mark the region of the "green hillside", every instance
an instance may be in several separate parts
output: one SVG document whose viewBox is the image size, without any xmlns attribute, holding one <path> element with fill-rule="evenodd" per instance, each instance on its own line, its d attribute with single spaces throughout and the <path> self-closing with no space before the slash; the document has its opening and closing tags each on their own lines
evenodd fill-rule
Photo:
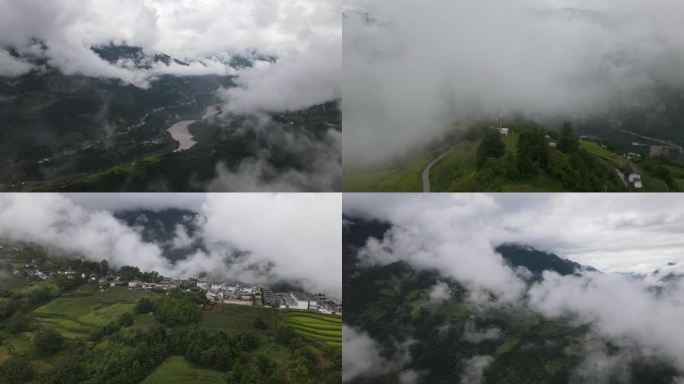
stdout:
<svg viewBox="0 0 684 384">
<path fill-rule="evenodd" d="M 5 270 L 15 264 L 19 266 L 35 258 L 44 266 L 49 265 L 40 253 L 27 248 L 17 252 L 0 252 L 0 376 L 0 383 L 62 384 L 67 383 L 105 384 L 148 383 L 339 383 L 341 379 L 341 318 L 301 312 L 291 312 L 264 307 L 208 303 L 203 293 L 192 294 L 182 290 L 157 291 L 133 289 L 123 286 L 101 288 L 95 283 L 75 278 L 49 277 L 45 280 L 12 277 Z M 53 266 L 59 265 L 61 258 L 51 260 Z"/>
<path fill-rule="evenodd" d="M 428 164 L 439 158 L 429 171 L 430 191 L 459 192 L 491 191 L 496 192 L 626 191 L 636 190 L 631 186 L 624 183 L 617 172 L 619 168 L 628 167 L 641 174 L 644 192 L 678 191 L 684 183 L 684 167 L 667 159 L 643 157 L 628 159 L 618 156 L 617 149 L 610 150 L 597 139 L 581 139 L 570 130 L 566 136 L 572 139 L 563 146 L 563 133 L 557 128 L 526 121 L 507 122 L 511 133 L 490 140 L 499 142 L 501 152 L 482 157 L 484 137 L 491 137 L 493 130 L 481 127 L 476 131 L 472 129 L 459 140 L 435 146 L 429 151 L 378 170 L 364 169 L 345 170 L 343 178 L 343 189 L 348 192 L 361 191 L 381 192 L 386 191 L 418 192 L 423 190 L 421 177 Z M 521 148 L 521 136 L 525 143 Z"/>
</svg>

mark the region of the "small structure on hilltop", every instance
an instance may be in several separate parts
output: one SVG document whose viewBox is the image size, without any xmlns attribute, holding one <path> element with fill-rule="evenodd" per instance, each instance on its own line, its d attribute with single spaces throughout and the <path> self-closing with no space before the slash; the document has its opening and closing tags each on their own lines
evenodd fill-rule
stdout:
<svg viewBox="0 0 684 384">
<path fill-rule="evenodd" d="M 499 133 L 502 135 L 508 135 L 509 131 L 509 128 L 498 128 Z"/>
</svg>

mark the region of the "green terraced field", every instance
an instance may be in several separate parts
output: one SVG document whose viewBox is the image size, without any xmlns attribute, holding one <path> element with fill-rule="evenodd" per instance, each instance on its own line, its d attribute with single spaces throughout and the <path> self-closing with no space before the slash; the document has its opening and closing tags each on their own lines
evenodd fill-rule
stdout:
<svg viewBox="0 0 684 384">
<path fill-rule="evenodd" d="M 141 383 L 146 384 L 172 384 L 176 383 L 181 384 L 205 383 L 210 384 L 214 383 L 221 384 L 226 382 L 226 374 L 222 372 L 194 367 L 181 356 L 171 356 L 166 361 Z"/>
<path fill-rule="evenodd" d="M 342 328 L 342 321 L 340 317 L 329 316 L 305 312 L 288 312 L 284 317 L 285 322 L 294 328 L 295 332 L 305 337 L 331 345 L 336 346 L 341 346 Z"/>
<path fill-rule="evenodd" d="M 147 291 L 133 290 L 123 287 L 116 287 L 105 292 L 89 291 L 85 288 L 78 290 L 67 297 L 60 297 L 40 307 L 36 308 L 33 312 L 38 323 L 57 331 L 65 337 L 72 338 L 86 336 L 96 329 L 112 321 L 125 312 L 131 312 L 137 299 L 144 296 L 152 296 L 157 294 Z"/>
</svg>

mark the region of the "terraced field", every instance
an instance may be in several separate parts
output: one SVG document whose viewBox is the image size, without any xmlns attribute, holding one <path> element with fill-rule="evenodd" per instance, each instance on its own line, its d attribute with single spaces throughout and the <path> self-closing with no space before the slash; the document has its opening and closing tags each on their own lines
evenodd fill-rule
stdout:
<svg viewBox="0 0 684 384">
<path fill-rule="evenodd" d="M 288 312 L 284 317 L 285 322 L 294 328 L 297 333 L 305 337 L 318 341 L 323 342 L 329 345 L 342 347 L 342 321 L 340 317 L 330 316 L 305 312 Z"/>
<path fill-rule="evenodd" d="M 60 297 L 40 307 L 36 308 L 33 312 L 37 322 L 47 327 L 54 329 L 67 338 L 75 338 L 89 335 L 94 330 L 114 320 L 123 313 L 132 311 L 135 302 L 139 297 L 155 295 L 151 292 L 130 290 L 124 287 L 116 287 L 104 292 L 96 292 L 78 291 L 68 297 Z"/>
</svg>

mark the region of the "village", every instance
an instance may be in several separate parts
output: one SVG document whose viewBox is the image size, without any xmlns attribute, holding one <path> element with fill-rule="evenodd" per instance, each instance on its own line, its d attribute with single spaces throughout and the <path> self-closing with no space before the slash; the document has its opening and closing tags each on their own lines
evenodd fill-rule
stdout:
<svg viewBox="0 0 684 384">
<path fill-rule="evenodd" d="M 124 266 L 117 271 L 109 270 L 105 273 L 93 271 L 88 272 L 75 270 L 70 267 L 53 268 L 47 269 L 40 267 L 45 263 L 40 260 L 32 260 L 19 268 L 15 268 L 13 273 L 16 277 L 35 280 L 61 279 L 74 280 L 89 284 L 97 284 L 100 292 L 118 286 L 124 286 L 134 290 L 150 290 L 167 292 L 176 289 L 180 289 L 190 293 L 203 293 L 209 302 L 235 305 L 258 306 L 287 310 L 298 310 L 338 316 L 342 316 L 342 305 L 340 300 L 320 293 L 314 294 L 297 291 L 274 291 L 262 285 L 212 280 L 203 280 L 198 278 L 176 279 L 162 276 L 155 272 L 140 272 L 136 267 Z M 18 252 L 21 248 L 15 248 Z"/>
</svg>

